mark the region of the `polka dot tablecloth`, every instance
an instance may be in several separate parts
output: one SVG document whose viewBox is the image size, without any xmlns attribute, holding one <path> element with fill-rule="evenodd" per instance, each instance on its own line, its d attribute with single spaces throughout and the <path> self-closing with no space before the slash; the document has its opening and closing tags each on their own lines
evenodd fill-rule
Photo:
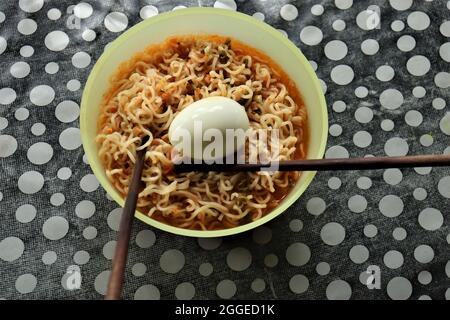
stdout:
<svg viewBox="0 0 450 320">
<path fill-rule="evenodd" d="M 201 5 L 240 11 L 272 25 L 302 49 L 319 76 L 328 104 L 330 127 L 326 157 L 391 156 L 450 153 L 450 0 L 377 0 L 269 1 L 265 0 L 175 1 L 81 1 L 20 0 L 0 2 L 0 209 L 2 220 L 0 227 L 0 299 L 100 299 L 105 292 L 122 209 L 107 196 L 90 170 L 81 145 L 79 127 L 79 104 L 84 84 L 91 68 L 110 42 L 132 25 L 163 12 Z M 319 173 L 302 197 L 280 217 L 251 232 L 223 239 L 195 239 L 176 236 L 153 229 L 138 221 L 134 225 L 123 296 L 128 299 L 229 299 L 450 299 L 450 168 L 417 168 L 400 170 Z M 379 288 L 367 287 L 368 269 L 378 269 Z"/>
</svg>

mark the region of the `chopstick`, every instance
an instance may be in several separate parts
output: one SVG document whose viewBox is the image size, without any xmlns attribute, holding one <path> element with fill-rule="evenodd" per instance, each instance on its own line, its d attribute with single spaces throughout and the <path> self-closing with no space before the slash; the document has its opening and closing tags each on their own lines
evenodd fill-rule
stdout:
<svg viewBox="0 0 450 320">
<path fill-rule="evenodd" d="M 124 273 L 126 265 L 132 224 L 136 207 L 141 179 L 142 172 L 144 165 L 144 161 L 146 148 L 138 151 L 136 155 L 135 165 L 133 170 L 132 177 L 124 207 L 121 218 L 119 229 L 119 233 L 114 256 L 112 263 L 112 270 L 110 276 L 105 300 L 116 300 L 120 299 L 123 285 Z M 141 145 L 144 145 L 148 139 L 147 135 L 142 141 Z"/>
<path fill-rule="evenodd" d="M 273 162 L 266 164 L 257 163 L 255 164 L 250 163 L 240 164 L 208 164 L 204 163 L 198 164 L 187 164 L 183 163 L 174 165 L 174 171 L 178 173 L 195 171 L 200 172 L 207 172 L 211 171 L 222 172 L 239 172 L 241 171 L 252 172 L 264 170 L 269 171 L 317 171 L 342 170 L 346 171 L 351 170 L 368 170 L 394 168 L 431 167 L 450 166 L 450 155 L 417 155 L 415 156 L 387 157 L 377 157 L 325 159 L 289 160 L 285 161 Z"/>
</svg>

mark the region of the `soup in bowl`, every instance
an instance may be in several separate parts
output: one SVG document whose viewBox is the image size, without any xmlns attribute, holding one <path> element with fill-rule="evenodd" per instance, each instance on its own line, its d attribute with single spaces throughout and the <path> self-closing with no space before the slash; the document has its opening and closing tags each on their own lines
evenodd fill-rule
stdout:
<svg viewBox="0 0 450 320">
<path fill-rule="evenodd" d="M 196 8 L 163 14 L 140 23 L 129 30 L 113 42 L 99 59 L 89 77 L 82 98 L 80 122 L 83 145 L 90 164 L 98 180 L 114 200 L 123 205 L 129 186 L 136 153 L 140 148 L 146 148 L 142 185 L 138 198 L 136 217 L 154 227 L 180 235 L 203 237 L 225 236 L 249 230 L 266 222 L 283 212 L 302 194 L 314 177 L 314 172 L 202 172 L 174 173 L 174 155 L 177 150 L 170 133 L 171 126 L 191 109 L 194 104 L 201 102 L 205 111 L 217 109 L 215 124 L 222 129 L 237 122 L 227 112 L 228 100 L 241 108 L 250 129 L 277 133 L 277 160 L 321 158 L 325 150 L 327 131 L 327 119 L 326 106 L 319 82 L 307 60 L 295 46 L 279 32 L 265 24 L 243 14 L 217 9 Z M 250 140 L 246 140 L 242 149 L 245 157 L 250 155 Z M 267 146 L 273 151 L 275 145 L 273 141 L 268 140 Z M 142 145 L 143 138 L 149 139 Z"/>
</svg>

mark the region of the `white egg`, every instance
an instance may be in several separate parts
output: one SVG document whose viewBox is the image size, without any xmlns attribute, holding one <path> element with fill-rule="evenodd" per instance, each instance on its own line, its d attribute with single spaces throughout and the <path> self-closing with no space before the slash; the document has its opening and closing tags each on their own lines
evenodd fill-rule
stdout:
<svg viewBox="0 0 450 320">
<path fill-rule="evenodd" d="M 242 147 L 245 142 L 241 139 L 236 139 L 235 135 L 241 135 L 247 132 L 249 128 L 249 120 L 244 107 L 232 99 L 224 97 L 208 97 L 195 102 L 188 106 L 176 115 L 169 128 L 169 139 L 171 143 L 179 153 L 185 158 L 190 158 L 202 160 L 208 162 L 215 161 L 231 155 L 237 150 Z"/>
</svg>

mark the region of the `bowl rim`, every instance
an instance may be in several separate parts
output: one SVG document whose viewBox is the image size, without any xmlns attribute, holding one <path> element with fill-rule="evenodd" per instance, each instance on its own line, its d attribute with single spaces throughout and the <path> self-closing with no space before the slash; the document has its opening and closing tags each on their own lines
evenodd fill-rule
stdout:
<svg viewBox="0 0 450 320">
<path fill-rule="evenodd" d="M 252 24 L 263 32 L 271 34 L 287 48 L 306 69 L 308 77 L 312 82 L 315 93 L 319 98 L 318 112 L 321 112 L 322 122 L 322 134 L 323 138 L 320 142 L 318 154 L 319 159 L 324 156 L 328 136 L 328 117 L 326 101 L 318 78 L 310 64 L 299 48 L 280 32 L 271 26 L 243 13 L 225 9 L 198 7 L 200 8 L 189 8 L 163 13 L 148 19 L 144 20 L 130 28 L 110 43 L 108 47 L 101 55 L 90 72 L 83 91 L 80 110 L 80 133 L 82 142 L 90 167 L 104 189 L 111 198 L 123 208 L 125 200 L 110 184 L 105 175 L 99 174 L 105 170 L 99 161 L 95 161 L 95 154 L 87 146 L 88 138 L 84 120 L 88 115 L 87 98 L 92 90 L 95 90 L 94 81 L 100 70 L 114 52 L 116 48 L 126 41 L 133 35 L 164 20 L 191 14 L 219 15 L 242 20 L 246 23 Z M 305 173 L 306 177 L 297 191 L 269 213 L 254 222 L 232 228 L 217 230 L 193 230 L 176 227 L 155 220 L 136 210 L 135 217 L 148 225 L 173 234 L 190 237 L 208 238 L 235 235 L 255 228 L 264 224 L 278 216 L 293 204 L 304 192 L 312 181 L 316 173 L 315 171 Z"/>
</svg>

